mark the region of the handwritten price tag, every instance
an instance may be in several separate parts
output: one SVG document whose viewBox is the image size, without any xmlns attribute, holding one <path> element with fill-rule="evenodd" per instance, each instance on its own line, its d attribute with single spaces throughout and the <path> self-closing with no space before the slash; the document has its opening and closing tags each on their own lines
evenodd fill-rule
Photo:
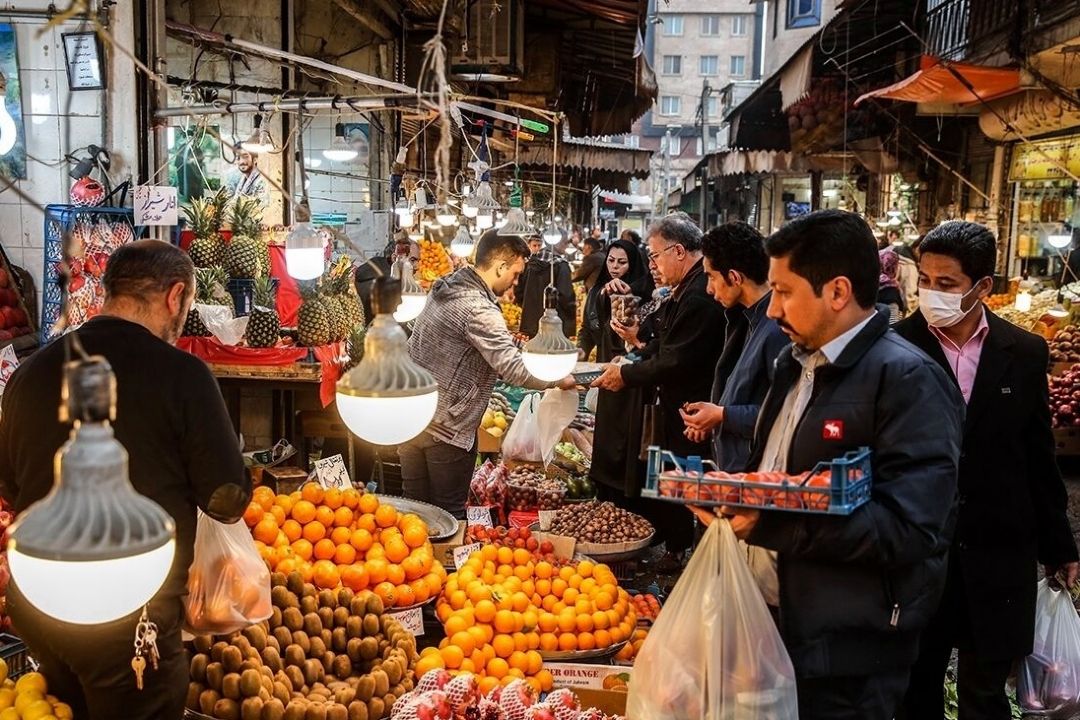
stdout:
<svg viewBox="0 0 1080 720">
<path fill-rule="evenodd" d="M 539 510 L 538 513 L 540 530 L 545 532 L 549 530 L 556 516 L 558 511 L 552 510 Z"/>
<path fill-rule="evenodd" d="M 315 466 L 316 477 L 319 483 L 325 489 L 335 488 L 344 489 L 351 486 L 351 482 L 341 454 L 338 454 L 316 461 Z"/>
<path fill-rule="evenodd" d="M 481 543 L 474 543 L 458 547 L 452 550 L 454 564 L 456 569 L 460 569 L 465 564 L 472 553 L 481 549 Z"/>
<path fill-rule="evenodd" d="M 134 188 L 134 210 L 136 226 L 171 226 L 178 224 L 178 193 L 177 188 L 168 186 L 153 186 L 141 185 Z"/>
<path fill-rule="evenodd" d="M 467 521 L 468 525 L 479 525 L 487 527 L 493 527 L 491 517 L 490 507 L 486 506 L 469 506 L 466 508 L 467 514 Z"/>
<path fill-rule="evenodd" d="M 400 612 L 391 613 L 394 618 L 408 631 L 415 636 L 420 636 L 424 635 L 424 630 L 422 614 L 422 608 L 418 607 Z"/>
</svg>

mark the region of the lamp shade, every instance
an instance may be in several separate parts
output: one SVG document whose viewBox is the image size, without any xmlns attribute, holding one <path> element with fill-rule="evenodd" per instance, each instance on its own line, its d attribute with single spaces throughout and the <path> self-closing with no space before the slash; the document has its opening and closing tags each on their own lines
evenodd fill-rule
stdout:
<svg viewBox="0 0 1080 720">
<path fill-rule="evenodd" d="M 394 319 L 401 323 L 411 322 L 423 311 L 427 301 L 427 295 L 414 278 L 412 264 L 408 259 L 402 259 L 395 262 L 391 274 L 399 283 L 399 290 L 397 296 L 399 301 L 393 313 Z"/>
<path fill-rule="evenodd" d="M 567 339 L 562 330 L 562 321 L 554 308 L 548 307 L 539 322 L 539 332 L 523 347 L 522 358 L 525 366 L 531 375 L 543 381 L 552 382 L 562 379 L 572 372 L 577 362 L 577 348 Z"/>
<path fill-rule="evenodd" d="M 561 230 L 552 222 L 547 225 L 544 230 L 542 235 L 544 242 L 550 245 L 557 245 L 563 238 Z"/>
<path fill-rule="evenodd" d="M 250 136 L 241 143 L 241 148 L 249 153 L 260 154 L 273 152 L 275 149 L 272 138 L 268 130 L 262 127 L 262 115 L 256 115 L 254 119 L 254 127 Z"/>
<path fill-rule="evenodd" d="M 448 206 L 442 205 L 436 210 L 436 220 L 439 225 L 443 227 L 448 227 L 453 225 L 457 218 L 456 214 L 452 212 Z"/>
<path fill-rule="evenodd" d="M 535 235 L 535 230 L 528 221 L 523 209 L 519 207 L 511 207 L 507 214 L 505 223 L 498 231 L 498 236 L 518 236 L 525 237 Z"/>
<path fill-rule="evenodd" d="M 55 487 L 45 498 L 29 507 L 12 528 L 7 552 L 13 578 L 26 599 L 42 612 L 64 622 L 79 624 L 100 624 L 128 616 L 147 603 L 163 584 L 171 569 L 175 550 L 175 526 L 171 517 L 153 501 L 135 491 L 128 478 L 128 456 L 106 420 L 115 402 L 115 379 L 103 357 L 70 365 L 70 393 L 80 403 L 87 392 L 94 396 L 80 407 L 91 408 L 91 413 L 72 413 L 84 419 L 76 421 L 68 442 L 57 452 Z"/>
<path fill-rule="evenodd" d="M 300 280 L 312 280 L 322 275 L 325 268 L 325 240 L 315 229 L 312 225 L 305 223 L 299 223 L 287 235 L 285 246 L 285 255 L 287 271 L 291 277 Z"/>
<path fill-rule="evenodd" d="M 425 429 L 434 416 L 438 401 L 438 387 L 433 376 L 413 361 L 408 353 L 405 333 L 386 310 L 398 306 L 401 284 L 395 279 L 379 278 L 376 282 L 376 291 L 373 301 L 376 316 L 365 336 L 363 360 L 337 383 L 337 406 L 343 422 L 358 437 L 378 445 L 396 445 L 413 438 Z"/>
<path fill-rule="evenodd" d="M 323 151 L 323 155 L 326 159 L 337 162 L 347 162 L 357 158 L 358 152 L 347 144 L 345 137 L 344 123 L 337 123 L 335 129 L 335 136 L 330 148 Z"/>
<path fill-rule="evenodd" d="M 465 225 L 461 225 L 451 243 L 451 251 L 455 256 L 465 258 L 470 257 L 475 249 L 475 241 Z"/>
</svg>

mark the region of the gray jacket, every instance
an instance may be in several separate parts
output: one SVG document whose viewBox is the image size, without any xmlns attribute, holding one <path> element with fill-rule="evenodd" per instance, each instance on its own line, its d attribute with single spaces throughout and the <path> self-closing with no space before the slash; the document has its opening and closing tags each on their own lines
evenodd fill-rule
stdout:
<svg viewBox="0 0 1080 720">
<path fill-rule="evenodd" d="M 528 373 L 510 335 L 494 294 L 473 268 L 465 267 L 435 282 L 424 310 L 416 320 L 408 351 L 413 360 L 433 374 L 439 386 L 439 397 L 435 415 L 427 430 L 434 438 L 466 450 L 472 448 L 495 382 L 500 377 L 509 384 L 537 390 L 547 389 L 551 384 L 535 378 Z"/>
</svg>

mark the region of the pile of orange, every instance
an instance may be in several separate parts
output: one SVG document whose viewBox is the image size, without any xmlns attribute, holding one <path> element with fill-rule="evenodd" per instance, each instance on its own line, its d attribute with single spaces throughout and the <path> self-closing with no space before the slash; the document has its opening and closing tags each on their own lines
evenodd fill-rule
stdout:
<svg viewBox="0 0 1080 720">
<path fill-rule="evenodd" d="M 551 690 L 552 677 L 543 667 L 541 652 L 603 649 L 630 639 L 638 620 L 628 593 L 622 589 L 608 566 L 587 561 L 558 568 L 546 561 L 537 561 L 527 549 L 487 545 L 472 554 L 457 572 L 450 575 L 436 605 L 436 612 L 447 636 L 438 649 L 429 649 L 419 660 L 415 670 L 417 678 L 434 668 L 479 674 L 484 692 L 516 679 L 525 679 L 538 692 Z"/>
<path fill-rule="evenodd" d="M 318 588 L 331 589 L 343 586 L 358 592 L 368 588 L 381 598 L 386 607 L 406 607 L 424 602 L 441 593 L 447 572 L 435 559 L 426 524 L 418 515 L 400 513 L 392 505 L 380 502 L 375 495 L 351 489 L 323 489 L 318 483 L 307 483 L 299 490 L 288 495 L 275 493 L 266 486 L 257 487 L 243 518 L 254 536 L 257 549 L 271 571 L 287 574 L 295 570 Z"/>
</svg>

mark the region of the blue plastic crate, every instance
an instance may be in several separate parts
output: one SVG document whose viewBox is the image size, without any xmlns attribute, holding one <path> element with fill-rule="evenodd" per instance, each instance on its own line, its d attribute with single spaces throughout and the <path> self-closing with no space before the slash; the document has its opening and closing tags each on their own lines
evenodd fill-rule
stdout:
<svg viewBox="0 0 1080 720">
<path fill-rule="evenodd" d="M 847 453 L 841 458 L 819 463 L 808 473 L 778 483 L 742 480 L 730 475 L 709 476 L 720 471 L 712 461 L 695 456 L 681 458 L 652 445 L 649 449 L 646 481 L 642 496 L 682 504 L 705 506 L 733 506 L 817 514 L 848 515 L 871 498 L 871 450 L 864 447 Z M 809 484 L 812 479 L 826 473 L 830 480 L 829 486 L 816 486 Z"/>
<path fill-rule="evenodd" d="M 64 238 L 78 220 L 122 219 L 132 226 L 134 239 L 139 237 L 141 229 L 134 226 L 133 209 L 113 207 L 83 207 L 55 204 L 46 206 L 44 224 L 44 258 L 42 300 L 42 315 L 40 329 L 40 341 L 43 345 L 53 338 L 53 329 L 63 310 L 64 290 L 61 286 L 61 276 L 59 267 L 63 259 Z"/>
</svg>

